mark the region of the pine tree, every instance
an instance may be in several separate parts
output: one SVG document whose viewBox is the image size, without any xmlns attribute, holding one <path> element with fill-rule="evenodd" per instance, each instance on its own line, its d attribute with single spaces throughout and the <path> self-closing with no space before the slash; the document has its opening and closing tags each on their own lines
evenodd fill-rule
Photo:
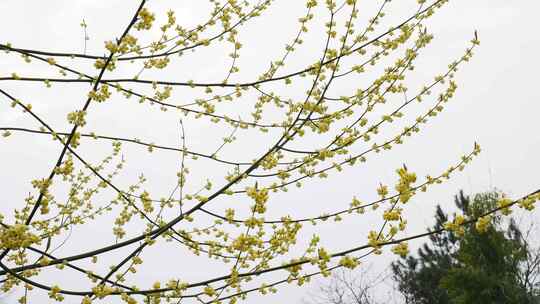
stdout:
<svg viewBox="0 0 540 304">
<path fill-rule="evenodd" d="M 414 304 L 436 303 L 536 303 L 533 299 L 538 290 L 533 290 L 523 280 L 526 262 L 529 256 L 528 245 L 514 221 L 504 222 L 500 216 L 495 216 L 486 231 L 480 232 L 473 226 L 467 227 L 462 237 L 448 231 L 430 236 L 430 241 L 422 246 L 418 251 L 418 256 L 410 256 L 393 263 L 392 268 L 400 292 L 404 295 L 406 302 Z M 461 192 L 455 198 L 455 204 L 464 215 L 473 217 L 494 208 L 499 195 L 495 192 L 475 195 L 472 200 Z M 449 216 L 437 205 L 436 222 L 432 229 L 441 229 Z"/>
</svg>

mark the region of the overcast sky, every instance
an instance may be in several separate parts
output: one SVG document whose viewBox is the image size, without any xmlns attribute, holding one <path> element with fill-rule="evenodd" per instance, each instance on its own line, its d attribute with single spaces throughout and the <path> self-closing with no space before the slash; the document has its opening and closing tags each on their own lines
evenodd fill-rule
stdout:
<svg viewBox="0 0 540 304">
<path fill-rule="evenodd" d="M 428 193 L 416 196 L 404 209 L 411 227 L 403 236 L 422 232 L 432 224 L 432 214 L 437 203 L 453 211 L 453 195 L 462 189 L 468 194 L 498 189 L 515 199 L 539 188 L 540 164 L 540 109 L 537 71 L 540 67 L 540 37 L 536 33 L 540 3 L 536 1 L 481 0 L 469 1 L 453 0 L 426 23 L 435 40 L 420 53 L 415 70 L 407 77 L 411 87 L 418 87 L 444 72 L 448 64 L 461 57 L 476 29 L 481 43 L 471 61 L 462 66 L 456 74 L 459 89 L 445 110 L 416 135 L 402 145 L 380 155 L 368 156 L 368 164 L 332 174 L 328 180 L 313 180 L 300 189 L 291 188 L 289 192 L 272 195 L 268 213 L 275 217 L 285 214 L 300 217 L 346 208 L 353 195 L 367 201 L 377 198 L 375 188 L 380 182 L 391 185 L 396 181 L 395 169 L 405 164 L 420 177 L 439 174 L 471 150 L 476 141 L 483 151 L 465 170 L 443 184 L 432 187 Z M 0 41 L 21 48 L 80 53 L 84 52 L 84 34 L 80 24 L 83 18 L 88 26 L 87 54 L 105 55 L 104 41 L 114 39 L 121 34 L 139 3 L 135 1 L 50 1 L 4 0 L 0 2 Z M 62 147 L 45 136 L 13 132 L 11 137 L 0 140 L 0 182 L 2 194 L 0 210 L 8 223 L 12 223 L 12 213 L 32 190 L 30 180 L 48 175 Z M 115 95 L 107 103 L 91 105 L 84 133 L 93 131 L 103 135 L 128 137 L 170 146 L 179 146 L 179 113 L 171 111 L 163 113 L 157 108 Z M 297 30 L 297 19 L 305 14 L 305 2 L 277 0 L 269 10 L 240 29 L 241 48 L 239 62 L 242 71 L 231 78 L 231 82 L 248 82 L 267 69 L 270 61 L 279 58 L 285 44 L 292 40 Z M 88 84 L 54 84 L 49 90 L 41 83 L 0 81 L 0 88 L 29 104 L 58 131 L 67 131 L 66 114 L 83 106 Z M 188 252 L 160 243 L 144 252 L 145 267 L 132 279 L 146 288 L 154 282 L 175 277 L 193 281 L 224 274 L 223 265 L 190 256 Z M 135 183 L 139 174 L 144 173 L 148 179 L 147 188 L 158 197 L 165 197 L 174 186 L 179 154 L 170 152 L 148 153 L 145 147 L 124 144 L 125 168 L 117 179 L 122 188 Z M 217 45 L 173 60 L 171 67 L 164 72 L 145 71 L 141 78 L 180 81 L 217 82 L 224 77 L 230 64 L 230 45 Z M 301 244 L 315 231 L 321 234 L 323 245 L 335 252 L 365 243 L 367 232 L 381 223 L 380 217 L 368 215 L 343 222 L 338 231 L 331 222 L 314 230 L 308 227 L 300 236 Z M 74 229 L 68 243 L 56 252 L 59 257 L 110 244 L 113 240 L 110 223 L 115 218 L 107 216 L 88 227 Z M 231 132 L 232 128 L 210 123 L 208 119 L 196 120 L 184 117 L 186 141 L 190 149 L 209 152 L 219 147 L 221 139 Z M 324 35 L 323 24 L 329 16 L 320 10 L 303 44 L 289 58 L 283 73 L 295 71 L 317 60 L 322 50 Z M 223 158 L 250 161 L 268 148 L 276 134 L 258 135 L 254 132 L 241 130 L 236 134 L 238 141 L 219 152 Z M 147 6 L 162 18 L 168 8 L 175 9 L 178 23 L 188 28 L 204 20 L 209 12 L 204 1 L 173 1 L 151 0 Z M 18 55 L 2 53 L 0 59 L 0 78 L 15 72 L 22 76 L 39 77 L 61 77 L 56 70 L 39 63 L 25 65 Z M 188 164 L 192 171 L 190 189 L 198 189 L 209 179 L 215 180 L 215 188 L 223 184 L 223 175 L 231 168 L 206 161 L 193 161 Z M 0 96 L 0 127 L 40 127 L 28 115 L 9 106 L 10 101 Z M 311 287 L 285 287 L 278 294 L 262 297 L 257 293 L 247 298 L 251 303 L 299 302 Z M 416 0 L 392 1 L 385 10 L 388 17 L 380 28 L 385 29 L 414 13 Z M 95 163 L 110 151 L 110 142 L 83 140 L 77 151 Z M 60 282 L 73 289 L 88 288 L 88 282 L 79 283 L 76 274 L 58 278 L 58 272 L 52 271 L 38 277 L 45 283 Z M 373 15 L 382 1 L 360 1 L 359 26 Z M 173 92 L 174 103 L 186 103 L 201 95 L 201 91 L 179 88 Z M 339 97 L 364 84 L 364 79 L 353 78 L 341 83 L 332 95 Z M 59 59 L 58 61 L 89 73 L 95 73 L 90 61 Z M 129 77 L 142 66 L 138 63 L 105 75 L 105 78 Z M 103 272 L 129 251 L 104 256 L 105 263 L 95 270 Z M 368 257 L 367 261 L 383 270 L 392 255 Z M 283 97 L 297 98 L 305 93 L 305 87 L 293 87 L 283 91 Z M 248 120 L 250 111 L 235 110 L 228 114 Z M 208 207 L 215 211 L 222 211 L 228 202 L 221 200 Z M 247 93 L 240 108 L 248 109 L 252 100 Z M 532 220 L 540 220 L 538 211 L 527 215 Z M 129 232 L 130 237 L 139 234 L 143 225 Z M 37 293 L 28 303 L 38 303 L 41 296 Z M 104 202 L 111 199 L 113 194 L 97 197 Z M 3 302 L 12 303 L 14 295 L 6 295 Z M 65 303 L 80 303 L 73 298 L 67 298 Z M 148 86 L 140 86 L 142 92 L 150 92 Z M 342 26 L 346 16 L 342 16 L 337 25 Z"/>
</svg>

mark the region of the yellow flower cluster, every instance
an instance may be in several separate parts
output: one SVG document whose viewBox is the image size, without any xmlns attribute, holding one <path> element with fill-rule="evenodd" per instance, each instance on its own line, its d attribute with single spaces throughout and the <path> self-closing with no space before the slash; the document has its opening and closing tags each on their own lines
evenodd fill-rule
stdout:
<svg viewBox="0 0 540 304">
<path fill-rule="evenodd" d="M 152 58 L 144 62 L 144 67 L 147 69 L 153 68 L 162 69 L 166 68 L 170 61 L 170 59 L 166 57 L 164 58 Z"/>
<path fill-rule="evenodd" d="M 55 300 L 58 301 L 63 301 L 64 298 L 62 294 L 59 293 L 61 290 L 58 285 L 55 285 L 51 287 L 51 289 L 48 294 L 50 298 Z"/>
<path fill-rule="evenodd" d="M 268 170 L 274 168 L 278 163 L 279 155 L 275 153 L 272 153 L 268 155 L 261 161 L 261 167 L 266 170 Z"/>
<path fill-rule="evenodd" d="M 399 194 L 399 198 L 402 203 L 405 203 L 409 201 L 413 194 L 411 190 L 411 186 L 416 180 L 416 173 L 409 173 L 406 166 L 402 166 L 404 167 L 397 170 L 396 171 L 400 178 L 395 188 Z"/>
<path fill-rule="evenodd" d="M 74 132 L 70 142 L 70 146 L 74 148 L 78 147 L 80 145 L 80 141 L 81 135 L 79 132 Z"/>
<path fill-rule="evenodd" d="M 93 90 L 88 93 L 88 97 L 93 100 L 100 102 L 102 102 L 108 99 L 111 95 L 110 91 L 109 90 L 109 86 L 105 84 L 100 86 L 99 90 Z"/>
<path fill-rule="evenodd" d="M 174 279 L 172 279 L 167 282 L 166 287 L 169 288 L 174 291 L 173 294 L 175 296 L 179 297 L 181 296 L 183 291 L 187 289 L 188 283 L 184 282 L 179 282 L 181 281 Z"/>
<path fill-rule="evenodd" d="M 538 194 L 529 196 L 523 199 L 518 202 L 519 207 L 524 209 L 530 211 L 534 210 L 535 206 L 535 203 L 540 200 L 540 193 Z"/>
<path fill-rule="evenodd" d="M 253 187 L 248 187 L 246 191 L 247 195 L 255 201 L 255 203 L 252 209 L 253 212 L 262 214 L 266 211 L 266 207 L 265 205 L 268 200 L 268 189 L 265 188 L 261 189 L 257 189 L 257 186 Z"/>
<path fill-rule="evenodd" d="M 509 206 L 512 204 L 512 200 L 504 196 L 498 200 L 497 205 L 498 208 L 501 208 L 501 213 L 504 215 L 508 215 L 512 213 L 512 211 Z"/>
<path fill-rule="evenodd" d="M 393 247 L 392 247 L 391 251 L 396 254 L 402 256 L 400 257 L 405 257 L 409 252 L 408 243 L 406 242 L 401 242 Z"/>
<path fill-rule="evenodd" d="M 318 254 L 317 265 L 318 263 L 319 269 L 323 272 L 325 272 L 327 270 L 328 266 L 327 265 L 329 261 L 330 263 L 331 256 L 326 249 L 322 248 L 319 248 L 317 252 Z"/>
<path fill-rule="evenodd" d="M 490 225 L 492 218 L 492 216 L 490 215 L 486 215 L 488 216 L 479 217 L 476 222 L 475 225 L 476 230 L 480 233 L 483 233 L 487 231 Z"/>
<path fill-rule="evenodd" d="M 121 296 L 122 301 L 126 303 L 127 304 L 137 304 L 140 302 L 137 302 L 135 298 L 132 297 L 125 293 L 122 293 Z M 155 299 L 157 298 L 152 298 Z M 153 301 L 152 303 L 154 303 Z"/>
<path fill-rule="evenodd" d="M 374 249 L 374 253 L 378 255 L 382 253 L 381 247 L 380 243 L 381 245 L 382 240 L 380 240 L 379 233 L 378 233 L 375 231 L 370 231 L 368 235 L 368 244 Z"/>
<path fill-rule="evenodd" d="M 345 256 L 340 259 L 339 264 L 340 265 L 344 267 L 349 269 L 353 269 L 357 267 L 359 264 L 358 259 L 352 257 L 346 256 Z"/>
<path fill-rule="evenodd" d="M 143 205 L 143 210 L 147 213 L 152 213 L 154 210 L 154 206 L 153 208 L 151 197 L 150 199 L 150 194 L 146 191 L 144 191 L 140 196 L 141 201 Z"/>
<path fill-rule="evenodd" d="M 48 178 L 44 178 L 42 179 L 37 179 L 32 181 L 32 186 L 40 191 L 40 193 L 47 193 L 49 188 L 52 184 L 52 180 Z"/>
<path fill-rule="evenodd" d="M 228 222 L 231 223 L 233 222 L 235 213 L 235 210 L 231 208 L 229 208 L 225 210 L 225 216 Z"/>
<path fill-rule="evenodd" d="M 388 192 L 388 187 L 386 185 L 380 184 L 379 188 L 377 190 L 378 195 L 383 199 L 387 196 Z"/>
<path fill-rule="evenodd" d="M 396 221 L 400 220 L 401 216 L 401 213 L 402 209 L 398 208 L 393 208 L 392 210 L 388 210 L 384 211 L 383 215 L 383 219 L 387 221 Z"/>
<path fill-rule="evenodd" d="M 16 224 L 12 226 L 7 228 L 0 228 L 0 249 L 13 249 L 26 248 L 36 243 L 40 243 L 40 238 L 34 234 L 28 231 L 29 230 L 27 225 L 20 224 Z"/>
<path fill-rule="evenodd" d="M 70 123 L 81 127 L 85 125 L 86 123 L 85 117 L 86 115 L 86 111 L 77 110 L 77 111 L 72 112 L 68 113 L 67 118 L 68 122 Z"/>
<path fill-rule="evenodd" d="M 248 250 L 253 246 L 260 243 L 260 239 L 254 236 L 248 235 L 242 233 L 235 239 L 230 247 L 231 251 L 234 250 L 241 252 L 244 252 Z"/>
<path fill-rule="evenodd" d="M 99 70 L 105 68 L 106 61 L 103 59 L 97 59 L 94 63 L 94 67 Z M 114 58 L 108 62 L 106 68 L 109 71 L 113 71 L 116 67 L 116 58 Z"/>
<path fill-rule="evenodd" d="M 448 222 L 444 224 L 444 228 L 447 230 L 452 231 L 461 236 L 463 235 L 465 231 L 463 225 L 465 221 L 465 217 L 462 216 L 462 215 L 458 215 L 454 218 L 453 222 Z"/>
<path fill-rule="evenodd" d="M 131 51 L 138 51 L 137 40 L 138 39 L 133 36 L 128 34 L 122 40 L 119 46 L 117 42 L 111 41 L 106 41 L 105 43 L 105 47 L 109 52 L 114 53 L 112 54 L 117 53 L 124 54 Z"/>
<path fill-rule="evenodd" d="M 74 168 L 74 164 L 73 159 L 71 155 L 68 155 L 68 159 L 63 162 L 62 165 L 59 166 L 54 169 L 56 174 L 62 175 L 65 179 L 66 178 L 73 172 Z"/>
<path fill-rule="evenodd" d="M 149 11 L 145 8 L 143 8 L 139 13 L 139 20 L 135 25 L 134 27 L 138 30 L 150 30 L 155 19 L 155 15 Z"/>
<path fill-rule="evenodd" d="M 100 299 L 101 299 L 111 294 L 115 290 L 111 287 L 103 284 L 101 284 L 92 288 L 92 293 L 93 291 L 94 295 Z"/>
<path fill-rule="evenodd" d="M 214 288 L 213 288 L 209 285 L 205 286 L 205 287 L 203 291 L 205 295 L 206 293 L 206 295 L 211 297 L 217 294 L 216 293 L 216 292 Z"/>
</svg>

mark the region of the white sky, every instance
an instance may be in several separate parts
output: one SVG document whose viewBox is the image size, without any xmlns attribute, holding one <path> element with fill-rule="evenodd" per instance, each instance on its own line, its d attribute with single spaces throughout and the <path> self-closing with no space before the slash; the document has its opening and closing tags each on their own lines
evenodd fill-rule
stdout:
<svg viewBox="0 0 540 304">
<path fill-rule="evenodd" d="M 537 189 L 540 184 L 539 94 L 536 71 L 540 68 L 540 37 L 534 33 L 538 23 L 539 2 L 491 0 L 461 1 L 454 0 L 427 23 L 436 40 L 426 49 L 422 50 L 414 72 L 409 76 L 411 88 L 430 81 L 464 51 L 477 29 L 481 43 L 471 62 L 461 67 L 456 76 L 458 91 L 443 113 L 433 119 L 421 133 L 385 154 L 368 157 L 368 163 L 339 174 L 333 173 L 328 180 L 314 180 L 305 187 L 271 196 L 270 215 L 286 213 L 299 217 L 345 208 L 353 195 L 367 201 L 376 197 L 375 189 L 380 182 L 391 184 L 396 180 L 394 170 L 404 163 L 421 178 L 428 174 L 435 175 L 454 163 L 478 141 L 483 151 L 465 171 L 457 174 L 449 181 L 417 196 L 405 209 L 410 225 L 406 236 L 421 232 L 431 225 L 435 204 L 440 203 L 453 210 L 453 195 L 462 189 L 467 193 L 486 191 L 497 187 L 514 199 Z M 82 52 L 84 35 L 79 25 L 83 18 L 88 25 L 88 54 L 104 54 L 103 41 L 113 39 L 122 33 L 139 1 L 50 1 L 4 0 L 0 2 L 0 43 L 9 42 L 15 47 L 65 52 Z M 0 210 L 10 223 L 10 216 L 31 189 L 30 180 L 47 175 L 60 150 L 60 146 L 45 136 L 14 133 L 9 139 L 0 139 L 0 183 L 2 191 Z M 305 13 L 303 1 L 278 1 L 263 15 L 240 29 L 240 37 L 243 46 L 239 63 L 242 70 L 230 82 L 252 80 L 268 67 L 269 60 L 278 58 L 296 31 L 296 20 Z M 132 101 L 126 102 L 117 96 L 105 104 L 91 104 L 85 131 L 114 136 L 134 137 L 166 145 L 178 146 L 178 115 Z M 0 81 L 0 88 L 33 105 L 36 112 L 46 118 L 58 130 L 67 130 L 66 114 L 82 106 L 87 85 L 53 84 L 53 89 L 45 89 L 43 84 Z M 203 259 L 187 257 L 187 252 L 160 245 L 145 251 L 145 268 L 133 278 L 147 288 L 154 280 L 178 277 L 195 281 L 208 277 L 208 273 L 223 274 L 223 269 Z M 136 181 L 136 176 L 142 172 L 149 178 L 148 187 L 157 197 L 165 196 L 175 183 L 174 177 L 178 166 L 178 154 L 167 152 L 148 154 L 145 148 L 124 144 L 126 167 L 119 178 L 119 185 L 126 186 Z M 230 61 L 227 57 L 231 46 L 218 45 L 177 59 L 167 72 L 145 72 L 142 77 L 184 81 L 191 79 L 202 82 L 218 81 L 224 77 Z M 364 218 L 355 217 L 336 229 L 331 223 L 320 227 L 323 244 L 334 251 L 366 243 L 366 232 L 380 223 L 380 218 L 368 215 Z M 55 254 L 63 256 L 112 243 L 110 216 L 89 227 L 75 229 L 69 243 Z M 209 151 L 218 147 L 220 139 L 232 130 L 201 121 L 186 119 L 186 137 L 189 148 L 200 151 Z M 168 7 L 176 10 L 178 22 L 187 28 L 205 19 L 208 8 L 200 1 L 173 1 L 151 0 L 148 5 L 150 10 L 163 14 Z M 259 137 L 252 132 L 238 131 L 238 143 L 219 154 L 225 158 L 250 160 L 269 147 L 265 143 L 275 140 L 275 133 Z M 320 56 L 323 36 L 319 19 L 283 71 L 292 71 L 304 67 Z M 0 59 L 0 78 L 16 72 L 22 76 L 59 75 L 55 71 L 41 64 L 24 65 L 19 56 L 1 54 Z M 216 178 L 216 187 L 223 184 L 221 177 L 226 168 L 203 161 L 192 165 L 191 189 L 199 188 L 207 178 Z M 37 127 L 28 116 L 13 108 L 0 96 L 0 127 Z M 309 288 L 284 287 L 277 295 L 261 297 L 257 294 L 248 298 L 249 303 L 299 302 Z M 391 1 L 385 27 L 412 14 L 415 1 Z M 93 162 L 110 152 L 109 143 L 85 140 L 78 150 Z M 70 275 L 60 279 L 56 271 L 39 277 L 46 283 L 62 280 L 73 289 L 88 287 L 86 283 L 69 282 Z M 381 1 L 360 1 L 360 24 L 371 16 Z M 202 92 L 182 88 L 174 91 L 173 98 L 187 103 Z M 334 95 L 347 94 L 339 91 L 356 88 L 363 79 L 354 79 L 342 83 Z M 368 259 L 382 269 L 389 263 L 387 255 Z M 106 76 L 131 75 L 136 68 L 127 67 Z M 305 89 L 283 91 L 284 96 L 302 96 Z M 76 68 L 95 73 L 89 63 L 82 64 L 77 61 Z M 210 210 L 222 210 L 227 202 L 219 201 L 210 206 Z M 106 255 L 105 262 L 114 264 L 122 255 Z M 307 228 L 299 240 L 306 241 L 313 231 Z M 29 303 L 39 303 L 41 296 L 36 294 Z M 533 221 L 540 219 L 537 211 L 529 215 Z M 80 303 L 72 298 L 67 298 L 65 303 Z M 131 236 L 138 234 L 141 228 L 136 226 Z M 3 302 L 12 303 L 8 295 Z M 58 62 L 73 64 L 65 59 Z M 250 103 L 249 97 L 241 102 Z"/>
</svg>

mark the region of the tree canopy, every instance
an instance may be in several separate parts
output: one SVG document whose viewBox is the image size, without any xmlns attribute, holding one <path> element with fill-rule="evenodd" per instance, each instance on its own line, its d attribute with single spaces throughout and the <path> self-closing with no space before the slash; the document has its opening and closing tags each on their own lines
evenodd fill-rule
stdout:
<svg viewBox="0 0 540 304">
<path fill-rule="evenodd" d="M 504 221 L 500 214 L 490 218 L 490 224 L 484 225 L 481 221 L 458 232 L 447 231 L 439 234 L 430 235 L 430 241 L 424 244 L 418 251 L 418 255 L 406 257 L 393 264 L 394 278 L 398 284 L 398 288 L 408 303 L 537 303 L 540 292 L 537 275 L 540 270 L 538 263 L 538 252 L 530 247 L 522 232 L 513 220 Z M 455 204 L 462 213 L 469 217 L 476 217 L 496 207 L 500 194 L 493 192 L 475 195 L 472 199 L 461 192 L 455 198 Z M 436 222 L 432 230 L 442 229 L 448 220 L 448 216 L 438 205 L 436 213 Z"/>
</svg>

